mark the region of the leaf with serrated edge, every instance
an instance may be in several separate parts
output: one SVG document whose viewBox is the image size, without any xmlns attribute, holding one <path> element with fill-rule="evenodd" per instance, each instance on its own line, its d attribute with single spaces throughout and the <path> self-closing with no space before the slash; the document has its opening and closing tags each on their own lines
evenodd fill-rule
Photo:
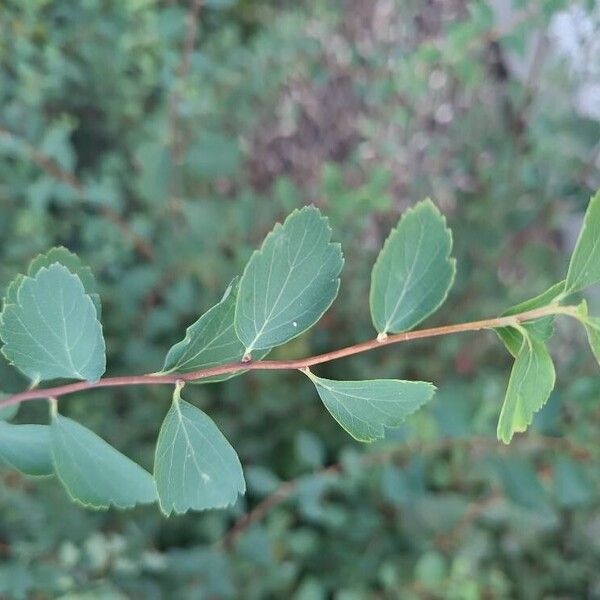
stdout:
<svg viewBox="0 0 600 600">
<path fill-rule="evenodd" d="M 507 444 L 511 441 L 514 433 L 525 431 L 531 422 L 534 414 L 542 408 L 549 398 L 555 383 L 555 372 L 553 363 L 544 343 L 537 340 L 525 333 L 521 348 L 514 362 L 503 406 L 501 411 L 497 429 L 497 437 Z"/>
<path fill-rule="evenodd" d="M 86 292 L 90 297 L 97 311 L 98 319 L 101 319 L 101 302 L 97 283 L 91 268 L 82 262 L 78 255 L 73 253 L 63 246 L 52 247 L 48 252 L 39 255 L 32 260 L 28 269 L 28 276 L 33 277 L 44 267 L 48 268 L 53 264 L 58 263 L 67 268 L 70 272 L 79 277 Z"/>
<path fill-rule="evenodd" d="M 45 425 L 13 425 L 0 420 L 0 461 L 9 467 L 31 476 L 51 476 L 54 472 L 50 444 L 50 438 L 49 427 Z"/>
<path fill-rule="evenodd" d="M 96 309 L 78 277 L 63 266 L 55 263 L 48 268 L 41 268 L 34 278 L 26 277 L 18 289 L 17 304 L 7 304 L 0 315 L 0 337 L 5 344 L 2 351 L 6 358 L 33 381 L 61 378 L 89 380 L 95 383 L 105 371 L 105 349 L 101 325 L 97 319 Z"/>
<path fill-rule="evenodd" d="M 8 286 L 3 300 L 3 305 L 4 307 L 10 304 L 17 304 L 17 298 L 18 290 L 21 284 L 24 280 L 25 276 L 19 273 Z"/>
<path fill-rule="evenodd" d="M 573 293 L 600 281 L 600 189 L 591 199 L 586 212 L 580 234 L 570 261 L 566 280 L 565 295 Z"/>
<path fill-rule="evenodd" d="M 411 414 L 432 398 L 436 388 L 431 383 L 414 381 L 392 380 L 336 381 L 318 377 L 307 371 L 308 377 L 312 380 L 324 405 L 338 423 L 355 439 L 362 442 L 371 442 L 378 438 L 384 438 L 386 427 L 397 427 Z"/>
<path fill-rule="evenodd" d="M 572 315 L 574 317 L 584 326 L 590 347 L 594 356 L 600 365 L 600 318 L 590 316 L 588 312 L 588 308 L 586 300 L 582 300 Z"/>
<path fill-rule="evenodd" d="M 176 388 L 172 405 L 164 420 L 160 430 L 156 450 L 154 473 L 161 509 L 168 517 L 172 512 L 183 513 L 189 510 L 200 510 L 225 507 L 236 502 L 238 495 L 245 493 L 245 484 L 241 464 L 235 451 L 214 423 L 204 412 L 180 398 L 180 389 Z"/>
<path fill-rule="evenodd" d="M 201 316 L 197 321 L 187 328 L 185 338 L 173 346 L 168 353 L 161 374 L 174 373 L 187 373 L 241 360 L 245 351 L 245 347 L 238 338 L 234 326 L 234 318 L 238 284 L 236 280 L 227 289 L 221 301 L 214 306 Z M 234 373 L 199 379 L 194 383 L 209 383 L 226 380 L 244 372 L 241 370 Z M 269 351 L 263 351 L 255 354 L 254 359 L 262 359 Z"/>
<path fill-rule="evenodd" d="M 596 318 L 590 317 L 588 322 L 584 325 L 586 330 L 587 335 L 590 347 L 595 357 L 600 365 L 600 318 Z"/>
<path fill-rule="evenodd" d="M 260 249 L 253 254 L 245 269 L 240 282 L 235 314 L 235 326 L 238 337 L 244 345 L 248 354 L 254 350 L 268 349 L 291 340 L 315 324 L 330 306 L 337 295 L 339 287 L 339 275 L 343 266 L 343 258 L 339 244 L 330 242 L 331 232 L 328 222 L 313 205 L 295 211 L 288 216 L 283 225 L 279 224 L 268 234 Z"/>
<path fill-rule="evenodd" d="M 506 310 L 501 316 L 511 316 L 546 306 L 559 299 L 564 292 L 565 284 L 564 280 L 552 286 L 549 289 L 535 297 L 520 303 Z M 554 316 L 546 316 L 520 325 L 533 337 L 540 341 L 546 341 L 551 338 L 553 332 Z M 516 357 L 522 345 L 523 338 L 518 328 L 510 327 L 495 328 L 495 331 L 509 352 Z"/>
<path fill-rule="evenodd" d="M 51 447 L 56 472 L 60 480 L 72 499 L 83 506 L 98 509 L 108 509 L 111 505 L 122 509 L 130 508 L 138 504 L 147 504 L 156 501 L 157 495 L 153 479 L 149 473 L 129 458 L 122 454 L 93 432 L 75 421 L 60 415 L 54 415 L 51 427 Z"/>
<path fill-rule="evenodd" d="M 440 307 L 445 300 L 453 282 L 456 269 L 456 260 L 450 257 L 452 246 L 452 236 L 445 219 L 431 200 L 426 199 L 405 212 L 395 229 L 389 235 L 372 270 L 370 294 L 370 309 L 374 326 L 381 335 L 391 332 L 395 333 L 410 330 Z"/>
</svg>

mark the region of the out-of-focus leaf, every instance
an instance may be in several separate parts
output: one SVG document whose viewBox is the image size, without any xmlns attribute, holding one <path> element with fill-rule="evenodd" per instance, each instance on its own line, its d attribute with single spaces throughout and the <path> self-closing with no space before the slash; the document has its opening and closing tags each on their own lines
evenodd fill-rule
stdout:
<svg viewBox="0 0 600 600">
<path fill-rule="evenodd" d="M 237 142 L 233 139 L 229 139 L 218 133 L 203 132 L 198 140 L 190 146 L 186 158 L 187 168 L 190 174 L 209 179 L 232 176 L 239 169 L 241 156 Z"/>
<path fill-rule="evenodd" d="M 570 508 L 583 506 L 590 503 L 594 496 L 594 490 L 580 466 L 567 456 L 559 456 L 554 466 L 554 476 L 553 485 L 554 493 L 562 506 Z"/>
<path fill-rule="evenodd" d="M 497 468 L 506 496 L 516 504 L 525 508 L 536 510 L 541 510 L 545 508 L 549 508 L 547 495 L 533 467 L 526 460 L 512 457 L 501 460 L 498 463 Z"/>
</svg>

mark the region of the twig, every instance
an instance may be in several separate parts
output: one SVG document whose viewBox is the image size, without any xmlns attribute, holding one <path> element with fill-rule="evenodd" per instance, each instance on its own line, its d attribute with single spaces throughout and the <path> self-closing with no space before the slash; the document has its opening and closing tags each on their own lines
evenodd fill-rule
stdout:
<svg viewBox="0 0 600 600">
<path fill-rule="evenodd" d="M 395 457 L 420 453 L 437 452 L 465 446 L 473 450 L 480 446 L 498 445 L 496 438 L 479 436 L 474 438 L 445 438 L 429 442 L 407 443 L 380 451 L 364 454 L 359 462 L 363 466 L 368 466 L 385 463 Z M 227 550 L 231 550 L 237 540 L 250 526 L 263 520 L 270 511 L 284 502 L 294 494 L 301 482 L 307 475 L 303 475 L 295 479 L 282 483 L 274 492 L 267 496 L 251 510 L 239 519 L 227 532 L 218 544 Z M 528 435 L 528 439 L 532 438 L 540 442 L 543 447 L 555 449 L 565 449 L 578 459 L 590 457 L 589 450 L 567 439 L 550 437 L 533 433 Z M 466 526 L 477 518 L 491 504 L 498 498 L 494 495 L 473 503 L 451 532 L 443 536 L 440 542 L 445 543 L 451 538 L 457 537 Z M 311 474 L 325 477 L 332 475 L 344 475 L 343 463 L 334 463 Z"/>
<path fill-rule="evenodd" d="M 231 550 L 235 542 L 240 535 L 253 524 L 262 521 L 271 510 L 282 503 L 294 494 L 302 478 L 298 478 L 281 484 L 273 493 L 269 495 L 258 504 L 249 512 L 238 520 L 219 543 L 225 550 Z M 337 474 L 342 472 L 342 468 L 340 464 L 335 464 L 319 471 L 318 474 L 324 476 L 328 474 Z"/>
<path fill-rule="evenodd" d="M 188 76 L 192 54 L 196 40 L 198 27 L 198 20 L 203 0 L 192 0 L 190 9 L 187 16 L 187 28 L 182 51 L 181 60 L 176 73 L 176 80 L 169 101 L 169 128 L 171 152 L 174 164 L 180 164 L 182 160 L 182 146 L 179 134 L 179 107 L 181 100 L 181 91 L 180 87 Z"/>
<path fill-rule="evenodd" d="M 4 137 L 12 140 L 22 147 L 29 156 L 33 163 L 37 165 L 40 169 L 58 181 L 65 184 L 85 198 L 86 194 L 86 189 L 82 182 L 71 172 L 64 170 L 51 158 L 40 152 L 24 139 L 5 129 L 0 126 L 0 137 Z M 152 259 L 154 254 L 151 246 L 133 231 L 119 213 L 106 206 L 99 206 L 92 202 L 90 206 L 98 209 L 101 213 L 105 217 L 118 227 L 125 236 L 130 239 L 137 251 L 148 259 Z"/>
<path fill-rule="evenodd" d="M 561 313 L 568 314 L 574 309 L 564 306 L 550 305 L 545 307 L 510 316 L 413 331 L 388 336 L 382 339 L 370 340 L 333 351 L 303 359 L 266 361 L 239 361 L 186 373 L 137 375 L 105 378 L 95 382 L 83 381 L 44 389 L 36 388 L 12 395 L 0 402 L 0 408 L 26 401 L 51 397 L 55 398 L 85 390 L 108 387 L 116 387 L 138 385 L 176 384 L 182 381 L 194 381 L 213 376 L 233 373 L 246 370 L 305 370 L 314 366 L 342 358 L 366 352 L 380 347 L 414 340 L 441 336 L 464 332 L 515 326 L 523 322 Z"/>
</svg>

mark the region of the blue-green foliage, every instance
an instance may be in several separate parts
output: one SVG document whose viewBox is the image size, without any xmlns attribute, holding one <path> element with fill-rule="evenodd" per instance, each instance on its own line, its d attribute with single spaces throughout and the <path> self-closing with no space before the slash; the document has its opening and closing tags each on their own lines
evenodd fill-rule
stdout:
<svg viewBox="0 0 600 600">
<path fill-rule="evenodd" d="M 93 268 L 102 294 L 108 369 L 112 374 L 160 371 L 168 348 L 182 339 L 186 327 L 218 302 L 272 226 L 296 208 L 314 201 L 328 216 L 346 257 L 339 300 L 318 328 L 273 351 L 273 359 L 306 356 L 373 337 L 367 304 L 370 270 L 383 241 L 409 203 L 431 195 L 448 218 L 459 268 L 450 299 L 431 321 L 451 323 L 499 313 L 564 277 L 568 258 L 556 244 L 566 210 L 581 211 L 600 178 L 589 158 L 600 135 L 597 121 L 579 116 L 570 103 L 576 81 L 547 55 L 527 88 L 506 66 L 505 54 L 524 55 L 530 32 L 544 26 L 565 2 L 540 3 L 544 15 L 522 2 L 513 3 L 524 14 L 492 45 L 495 23 L 487 2 L 474 1 L 463 11 L 454 3 L 396 2 L 388 13 L 386 3 L 351 3 L 357 10 L 342 10 L 340 3 L 206 2 L 186 81 L 177 79 L 188 3 L 120 2 L 3 2 L 0 28 L 0 293 L 35 255 L 64 244 Z M 597 551 L 589 526 L 598 520 L 597 411 L 600 389 L 594 358 L 557 341 L 555 361 L 560 384 L 533 422 L 525 441 L 500 450 L 494 434 L 510 363 L 492 335 L 467 334 L 380 351 L 323 366 L 317 375 L 331 379 L 432 379 L 441 390 L 431 404 L 369 450 L 351 440 L 319 405 L 312 385 L 295 374 L 253 373 L 219 385 L 186 387 L 186 399 L 210 414 L 241 457 L 250 493 L 233 509 L 164 519 L 153 505 L 128 512 L 87 512 L 67 501 L 55 478 L 28 479 L 3 468 L 0 473 L 1 527 L 0 597 L 97 597 L 302 598 L 438 597 L 443 598 L 585 597 L 598 586 Z M 158 386 L 77 394 L 64 401 L 64 413 L 92 430 L 151 472 L 157 430 L 168 409 L 168 391 Z M 282 481 L 299 478 L 295 494 L 242 534 L 231 551 L 217 545 L 230 525 Z M 173 162 L 170 149 L 169 102 L 172 88 L 179 88 L 183 156 Z M 13 423 L 47 423 L 46 403 L 24 403 Z M 0 360 L 0 390 L 23 390 L 29 382 Z M 33 150 L 43 153 L 84 186 L 81 191 L 40 163 Z M 340 462 L 344 475 L 313 473 L 318 465 Z M 135 239 L 145 241 L 152 254 L 140 250 Z"/>
</svg>

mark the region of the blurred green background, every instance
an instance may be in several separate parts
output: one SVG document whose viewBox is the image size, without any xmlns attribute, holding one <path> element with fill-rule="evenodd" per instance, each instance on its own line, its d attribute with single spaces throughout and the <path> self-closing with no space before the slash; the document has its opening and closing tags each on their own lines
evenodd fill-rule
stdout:
<svg viewBox="0 0 600 600">
<path fill-rule="evenodd" d="M 600 113 L 600 10 L 594 2 L 423 0 L 192 0 L 3 0 L 0 4 L 0 292 L 35 254 L 62 243 L 91 265 L 101 284 L 110 374 L 156 372 L 169 346 L 220 296 L 271 227 L 295 207 L 314 202 L 328 215 L 347 256 L 339 299 L 316 328 L 273 353 L 273 358 L 302 357 L 374 337 L 368 310 L 369 271 L 383 240 L 406 206 L 431 195 L 454 231 L 458 277 L 447 303 L 426 325 L 445 324 L 494 316 L 513 303 L 536 294 L 561 277 L 588 198 L 599 187 Z M 352 441 L 325 412 L 309 382 L 297 374 L 258 372 L 213 386 L 188 386 L 187 398 L 209 412 L 239 452 L 250 490 L 235 508 L 164 519 L 155 506 L 127 512 L 87 512 L 71 504 L 56 481 L 28 479 L 4 469 L 0 470 L 0 598 L 287 599 L 303 600 L 600 598 L 600 376 L 580 333 L 562 320 L 552 345 L 559 385 L 529 432 L 505 447 L 495 440 L 495 428 L 511 361 L 492 333 L 466 334 L 393 347 L 322 366 L 317 374 L 341 379 L 389 377 L 431 380 L 440 388 L 436 399 L 383 442 L 367 446 Z M 159 387 L 99 390 L 60 400 L 63 409 L 150 470 L 157 431 L 170 402 L 169 390 Z M 227 535 L 236 522 L 288 480 L 283 501 Z M 21 421 L 45 422 L 48 406 L 32 401 L 19 412 Z M 6 364 L 0 363 L 0 387 L 11 392 L 26 385 Z M 600 298 L 590 293 L 591 311 L 599 312 Z"/>
</svg>

